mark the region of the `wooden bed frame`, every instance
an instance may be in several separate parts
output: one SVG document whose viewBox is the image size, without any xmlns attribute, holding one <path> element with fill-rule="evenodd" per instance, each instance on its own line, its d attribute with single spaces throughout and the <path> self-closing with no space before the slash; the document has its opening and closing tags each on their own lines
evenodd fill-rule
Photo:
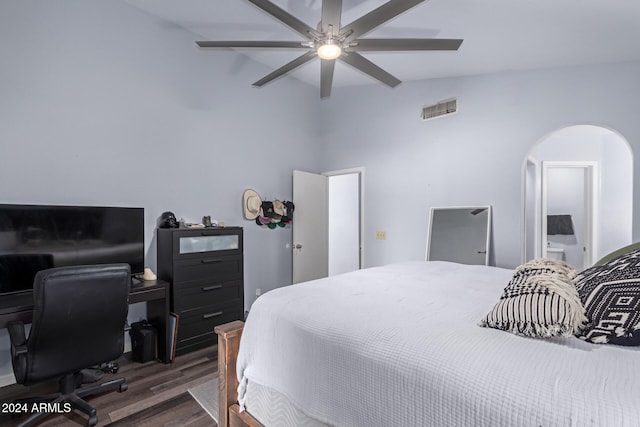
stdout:
<svg viewBox="0 0 640 427">
<path fill-rule="evenodd" d="M 236 371 L 236 364 L 242 332 L 244 327 L 244 322 L 240 321 L 235 321 L 221 325 L 215 327 L 214 330 L 218 336 L 218 392 L 218 427 L 260 427 L 263 425 L 245 411 L 241 412 L 238 405 L 237 396 L 238 381 Z"/>
</svg>

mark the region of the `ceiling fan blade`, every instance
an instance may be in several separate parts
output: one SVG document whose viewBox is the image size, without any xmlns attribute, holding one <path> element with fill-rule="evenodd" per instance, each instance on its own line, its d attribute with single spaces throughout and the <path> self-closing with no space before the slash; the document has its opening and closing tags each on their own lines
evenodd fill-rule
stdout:
<svg viewBox="0 0 640 427">
<path fill-rule="evenodd" d="M 201 48 L 308 48 L 308 46 L 304 46 L 302 42 L 288 41 L 197 41 L 196 44 Z"/>
<path fill-rule="evenodd" d="M 358 39 L 352 42 L 357 44 L 348 47 L 347 51 L 402 51 L 425 50 L 458 50 L 463 41 L 462 39 L 419 39 L 406 38 L 402 39 Z"/>
<path fill-rule="evenodd" d="M 372 30 L 383 23 L 389 20 L 422 2 L 426 0 L 391 0 L 367 14 L 346 25 L 340 29 L 340 33 L 347 35 L 346 41 L 351 41 L 359 37 Z"/>
<path fill-rule="evenodd" d="M 268 0 L 247 0 L 288 26 L 303 36 L 308 39 L 313 39 L 318 33 L 314 29 Z"/>
<path fill-rule="evenodd" d="M 359 54 L 355 52 L 351 52 L 338 57 L 343 61 L 357 69 L 367 74 L 385 84 L 391 87 L 394 87 L 401 83 L 401 81 Z"/>
<path fill-rule="evenodd" d="M 320 94 L 321 98 L 327 98 L 331 95 L 332 84 L 335 66 L 335 59 L 329 60 L 321 59 L 321 79 Z"/>
<path fill-rule="evenodd" d="M 260 87 L 269 82 L 300 66 L 304 64 L 317 56 L 316 52 L 312 50 L 297 58 L 283 66 L 259 80 L 252 84 L 252 86 Z"/>
<path fill-rule="evenodd" d="M 322 14 L 321 23 L 323 32 L 328 32 L 330 24 L 333 28 L 333 34 L 337 36 L 340 29 L 341 16 L 342 8 L 342 0 L 323 0 L 322 5 Z"/>
</svg>

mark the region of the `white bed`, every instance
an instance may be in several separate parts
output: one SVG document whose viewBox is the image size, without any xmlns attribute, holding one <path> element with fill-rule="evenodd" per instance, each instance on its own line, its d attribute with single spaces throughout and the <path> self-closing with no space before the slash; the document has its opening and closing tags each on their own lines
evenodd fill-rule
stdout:
<svg viewBox="0 0 640 427">
<path fill-rule="evenodd" d="M 266 425 L 421 426 L 640 426 L 640 348 L 590 344 L 575 338 L 540 339 L 517 336 L 507 332 L 477 326 L 479 321 L 494 306 L 513 271 L 493 267 L 464 265 L 445 262 L 408 262 L 364 270 L 277 289 L 261 296 L 253 305 L 242 334 L 236 368 L 239 382 L 238 399 L 241 408 Z"/>
</svg>

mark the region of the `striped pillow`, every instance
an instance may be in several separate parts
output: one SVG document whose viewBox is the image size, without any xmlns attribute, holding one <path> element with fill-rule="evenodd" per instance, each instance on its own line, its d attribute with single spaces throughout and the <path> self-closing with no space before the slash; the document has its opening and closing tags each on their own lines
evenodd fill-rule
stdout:
<svg viewBox="0 0 640 427">
<path fill-rule="evenodd" d="M 511 332 L 520 335 L 536 337 L 545 337 L 559 336 L 570 337 L 579 332 L 586 321 L 585 311 L 572 280 L 578 272 L 575 268 L 560 260 L 540 258 L 517 267 L 511 280 L 504 290 L 500 300 L 488 314 L 479 322 L 480 326 L 494 328 Z"/>
</svg>

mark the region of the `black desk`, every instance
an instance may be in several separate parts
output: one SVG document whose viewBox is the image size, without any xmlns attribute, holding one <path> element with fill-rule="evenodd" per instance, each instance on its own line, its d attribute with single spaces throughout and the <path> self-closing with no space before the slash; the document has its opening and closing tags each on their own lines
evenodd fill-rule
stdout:
<svg viewBox="0 0 640 427">
<path fill-rule="evenodd" d="M 168 282 L 158 280 L 154 281 L 144 281 L 130 286 L 129 304 L 147 302 L 147 319 L 158 329 L 158 356 L 164 363 L 168 363 L 171 352 L 171 345 L 169 337 L 168 319 L 169 313 Z M 31 323 L 33 308 L 33 298 L 32 293 L 22 293 L 20 294 L 0 296 L 0 328 L 5 328 L 10 321 L 21 321 L 25 323 Z"/>
</svg>

